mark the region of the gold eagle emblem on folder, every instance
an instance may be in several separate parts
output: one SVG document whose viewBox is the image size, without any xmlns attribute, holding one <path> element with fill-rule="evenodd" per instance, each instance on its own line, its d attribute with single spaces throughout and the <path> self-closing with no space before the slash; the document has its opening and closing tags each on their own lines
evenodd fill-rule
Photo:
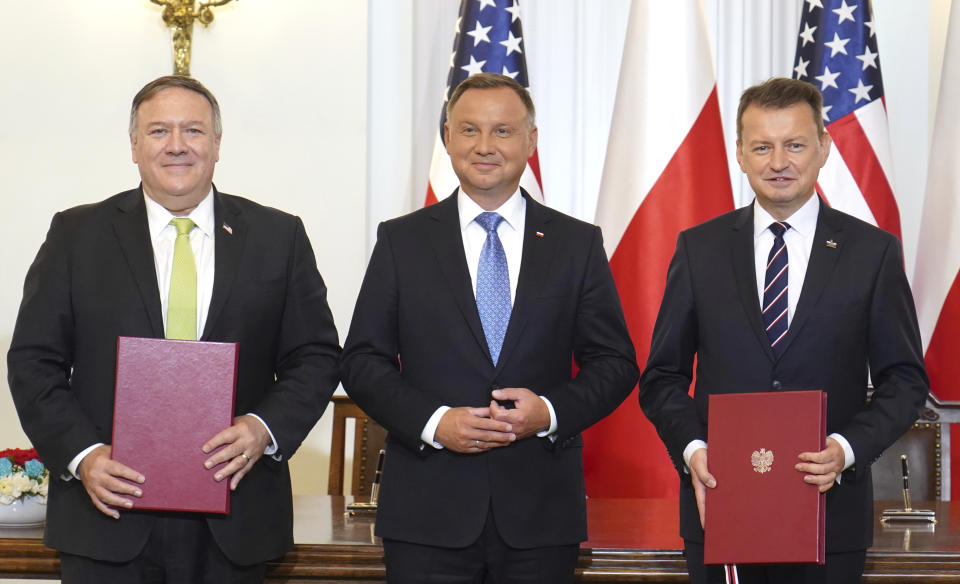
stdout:
<svg viewBox="0 0 960 584">
<path fill-rule="evenodd" d="M 771 470 L 774 459 L 774 455 L 772 451 L 768 451 L 762 447 L 761 449 L 752 453 L 751 457 L 751 461 L 754 471 L 762 474 Z"/>
</svg>

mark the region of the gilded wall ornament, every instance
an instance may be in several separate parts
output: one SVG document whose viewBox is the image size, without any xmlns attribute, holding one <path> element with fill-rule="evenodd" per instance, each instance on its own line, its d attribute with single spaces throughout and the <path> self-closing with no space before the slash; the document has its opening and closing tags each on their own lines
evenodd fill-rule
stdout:
<svg viewBox="0 0 960 584">
<path fill-rule="evenodd" d="M 153 3 L 163 7 L 162 17 L 164 22 L 171 30 L 173 46 L 174 73 L 178 75 L 190 75 L 191 48 L 193 24 L 197 21 L 206 26 L 212 22 L 214 18 L 212 8 L 227 4 L 232 0 L 212 0 L 196 4 L 196 0 L 149 0 Z"/>
</svg>

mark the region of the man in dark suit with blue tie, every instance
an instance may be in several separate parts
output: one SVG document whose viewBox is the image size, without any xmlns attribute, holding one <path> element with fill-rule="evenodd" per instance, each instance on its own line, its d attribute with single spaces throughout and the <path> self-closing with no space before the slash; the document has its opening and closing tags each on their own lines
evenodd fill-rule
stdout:
<svg viewBox="0 0 960 584">
<path fill-rule="evenodd" d="M 822 122 L 822 96 L 812 84 L 777 77 L 743 92 L 737 118 L 737 159 L 756 195 L 755 203 L 680 233 L 639 390 L 640 404 L 665 443 L 680 477 L 680 525 L 692 583 L 724 582 L 720 567 L 703 568 L 703 526 L 705 491 L 718 483 L 707 467 L 707 410 L 709 394 L 819 389 L 827 392 L 827 446 L 823 451 L 802 453 L 794 463 L 798 480 L 817 485 L 826 495 L 826 565 L 741 566 L 741 582 L 858 582 L 864 566 L 865 550 L 872 542 L 873 509 L 870 465 L 916 420 L 928 392 L 915 309 L 903 267 L 899 242 L 894 236 L 827 206 L 814 193 L 819 170 L 825 164 L 832 144 Z M 696 385 L 692 398 L 687 394 L 696 361 Z M 875 389 L 871 399 L 867 399 L 868 373 Z"/>
<path fill-rule="evenodd" d="M 537 140 L 533 103 L 524 88 L 505 75 L 477 74 L 460 83 L 449 98 L 444 140 L 461 187 L 440 203 L 380 225 L 377 242 L 358 299 L 342 362 L 344 385 L 357 404 L 389 431 L 376 530 L 384 540 L 388 582 L 536 582 L 551 584 L 572 582 L 579 543 L 587 537 L 580 432 L 613 410 L 630 392 L 639 373 L 598 228 L 540 205 L 519 188 L 519 181 Z M 580 370 L 572 375 L 572 360 Z"/>
</svg>

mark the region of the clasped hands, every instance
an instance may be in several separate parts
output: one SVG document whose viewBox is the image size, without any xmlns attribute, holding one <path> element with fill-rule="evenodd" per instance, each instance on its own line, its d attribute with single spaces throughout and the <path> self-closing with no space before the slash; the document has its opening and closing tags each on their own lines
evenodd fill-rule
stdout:
<svg viewBox="0 0 960 584">
<path fill-rule="evenodd" d="M 138 486 L 146 482 L 146 477 L 136 470 L 110 458 L 112 448 L 108 445 L 101 445 L 89 452 L 78 465 L 77 472 L 94 506 L 102 513 L 115 519 L 119 518 L 118 508 L 130 509 L 134 507 L 134 502 L 130 497 L 142 497 L 142 489 Z M 235 490 L 242 479 L 262 455 L 271 441 L 268 431 L 260 421 L 251 416 L 239 416 L 234 419 L 234 424 L 218 433 L 202 446 L 202 451 L 207 454 L 214 452 L 204 463 L 205 468 L 212 469 L 223 463 L 228 464 L 216 470 L 213 479 L 218 482 L 230 478 L 230 489 Z"/>
<path fill-rule="evenodd" d="M 549 428 L 551 423 L 549 410 L 543 400 L 537 395 L 527 388 L 505 388 L 492 391 L 492 399 L 488 407 L 458 407 L 449 409 L 442 417 L 437 427 L 434 439 L 447 449 L 460 453 L 473 454 L 508 445 L 518 440 L 526 438 Z M 494 400 L 513 401 L 514 408 L 508 409 L 500 405 Z"/>
<path fill-rule="evenodd" d="M 820 492 L 824 493 L 833 487 L 845 464 L 845 457 L 842 446 L 834 439 L 829 436 L 826 441 L 826 448 L 818 452 L 803 452 L 798 455 L 800 462 L 796 463 L 794 469 L 804 474 L 802 478 L 804 482 L 818 486 Z M 717 481 L 708 470 L 707 461 L 707 448 L 699 448 L 690 457 L 689 468 L 698 508 L 701 527 L 704 527 L 706 488 L 716 488 Z"/>
</svg>

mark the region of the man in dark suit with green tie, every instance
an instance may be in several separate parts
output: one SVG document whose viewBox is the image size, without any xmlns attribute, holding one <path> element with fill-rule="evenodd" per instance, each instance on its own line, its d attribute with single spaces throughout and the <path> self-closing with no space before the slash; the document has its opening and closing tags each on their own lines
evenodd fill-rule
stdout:
<svg viewBox="0 0 960 584">
<path fill-rule="evenodd" d="M 292 502 L 288 462 L 322 413 L 338 381 L 338 339 L 311 247 L 300 218 L 219 191 L 211 184 L 222 133 L 219 105 L 211 92 L 193 78 L 168 75 L 146 85 L 133 99 L 129 129 L 132 154 L 142 179 L 141 186 L 93 204 L 58 212 L 26 279 L 23 298 L 8 357 L 9 382 L 21 423 L 52 474 L 44 542 L 60 552 L 64 582 L 263 582 L 266 562 L 292 549 Z M 230 481 L 230 514 L 212 515 L 138 511 L 137 498 L 150 483 L 132 460 L 125 464 L 110 459 L 117 336 L 193 339 L 239 343 L 234 423 L 196 447 L 210 454 L 206 468 L 227 463 L 211 473 L 211 481 Z"/>
</svg>

